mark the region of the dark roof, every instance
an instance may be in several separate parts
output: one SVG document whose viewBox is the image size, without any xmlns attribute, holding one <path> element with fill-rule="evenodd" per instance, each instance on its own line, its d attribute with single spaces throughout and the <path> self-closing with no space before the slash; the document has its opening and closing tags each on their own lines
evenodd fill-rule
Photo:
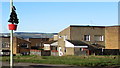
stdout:
<svg viewBox="0 0 120 68">
<path fill-rule="evenodd" d="M 85 25 L 70 25 L 70 27 L 100 27 L 105 28 L 105 26 L 97 26 Z"/>
<path fill-rule="evenodd" d="M 15 38 L 23 40 L 27 42 L 31 42 L 25 39 L 14 36 L 13 38 Z M 9 36 L 0 36 L 0 38 L 4 39 L 5 38 L 9 39 L 11 37 Z"/>
<path fill-rule="evenodd" d="M 57 42 L 57 40 L 53 41 L 55 40 L 50 40 L 52 41 L 47 41 L 43 43 L 46 44 L 51 44 L 55 42 Z"/>
<path fill-rule="evenodd" d="M 75 40 L 66 40 L 68 41 L 75 45 L 76 46 L 87 46 L 89 45 L 81 41 Z"/>
<path fill-rule="evenodd" d="M 70 27 L 99 27 L 103 28 L 108 27 L 120 27 L 120 25 L 107 26 L 97 26 L 85 25 L 70 25 Z"/>
<path fill-rule="evenodd" d="M 30 39 L 50 39 L 48 38 L 27 38 Z"/>
<path fill-rule="evenodd" d="M 115 25 L 113 26 L 105 26 L 108 27 L 120 27 L 120 25 Z"/>
<path fill-rule="evenodd" d="M 98 44 L 93 44 L 90 46 L 92 46 L 99 49 L 104 48 L 105 48 L 105 46 Z"/>
<path fill-rule="evenodd" d="M 0 38 L 10 38 L 10 36 L 0 36 Z"/>
<path fill-rule="evenodd" d="M 2 50 L 2 52 L 10 52 L 10 50 Z"/>
<path fill-rule="evenodd" d="M 92 46 L 92 50 L 93 48 L 98 49 L 105 48 L 105 46 L 98 44 L 92 44 L 90 45 L 82 41 L 74 40 L 66 40 L 70 42 L 76 46 L 89 46 L 90 49 Z"/>
</svg>

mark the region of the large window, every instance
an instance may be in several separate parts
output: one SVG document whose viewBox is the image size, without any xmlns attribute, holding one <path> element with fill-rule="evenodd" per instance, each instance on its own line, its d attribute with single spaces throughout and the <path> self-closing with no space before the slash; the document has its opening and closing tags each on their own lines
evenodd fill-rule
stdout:
<svg viewBox="0 0 120 68">
<path fill-rule="evenodd" d="M 95 41 L 104 41 L 103 36 L 101 35 L 95 35 L 94 37 Z"/>
<path fill-rule="evenodd" d="M 84 41 L 90 41 L 90 35 L 84 35 Z"/>
</svg>

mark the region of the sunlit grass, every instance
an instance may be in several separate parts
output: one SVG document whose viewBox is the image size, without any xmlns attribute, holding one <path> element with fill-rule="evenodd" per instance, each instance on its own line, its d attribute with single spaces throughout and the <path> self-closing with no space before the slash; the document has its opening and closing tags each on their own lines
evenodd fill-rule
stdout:
<svg viewBox="0 0 120 68">
<path fill-rule="evenodd" d="M 120 65 L 118 61 L 119 57 L 118 59 L 118 56 L 60 56 L 62 57 L 56 56 L 40 56 L 32 55 L 30 56 L 14 56 L 14 61 L 17 62 L 26 62 L 35 63 L 39 63 L 43 64 L 41 63 L 46 64 L 63 64 L 70 65 L 85 66 L 116 66 Z M 2 61 L 9 61 L 9 57 L 8 56 L 6 57 L 2 57 Z"/>
</svg>

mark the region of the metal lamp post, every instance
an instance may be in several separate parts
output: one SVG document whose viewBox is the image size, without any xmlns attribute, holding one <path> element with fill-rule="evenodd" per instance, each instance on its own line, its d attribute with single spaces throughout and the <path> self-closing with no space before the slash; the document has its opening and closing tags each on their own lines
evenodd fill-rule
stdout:
<svg viewBox="0 0 120 68">
<path fill-rule="evenodd" d="M 13 30 L 16 30 L 17 28 L 17 24 L 19 23 L 18 20 L 17 15 L 15 11 L 16 10 L 14 5 L 13 7 L 13 0 L 10 0 L 10 14 L 11 12 L 10 19 L 9 18 L 8 22 L 12 23 L 7 26 L 9 26 L 10 34 L 10 68 L 13 68 Z"/>
<path fill-rule="evenodd" d="M 10 52 L 11 50 L 10 55 L 10 67 L 13 68 L 13 30 L 11 30 L 10 37 Z M 10 12 L 12 12 L 13 4 L 13 0 L 10 0 Z"/>
</svg>

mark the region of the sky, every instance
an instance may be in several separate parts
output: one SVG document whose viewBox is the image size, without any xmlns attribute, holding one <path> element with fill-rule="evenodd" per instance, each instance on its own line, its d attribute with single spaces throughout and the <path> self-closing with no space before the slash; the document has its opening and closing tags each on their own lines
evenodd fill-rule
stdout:
<svg viewBox="0 0 120 68">
<path fill-rule="evenodd" d="M 118 23 L 118 2 L 14 2 L 14 6 L 15 6 L 17 10 L 16 10 L 19 20 L 18 28 L 16 32 L 35 32 L 52 33 L 57 33 L 61 31 L 67 27 L 71 25 L 85 25 L 102 26 L 108 26 L 117 25 Z M 10 15 L 10 6 L 9 2 L 2 2 L 2 32 L 11 32 L 8 29 L 8 24 L 9 24 L 8 20 Z"/>
</svg>

